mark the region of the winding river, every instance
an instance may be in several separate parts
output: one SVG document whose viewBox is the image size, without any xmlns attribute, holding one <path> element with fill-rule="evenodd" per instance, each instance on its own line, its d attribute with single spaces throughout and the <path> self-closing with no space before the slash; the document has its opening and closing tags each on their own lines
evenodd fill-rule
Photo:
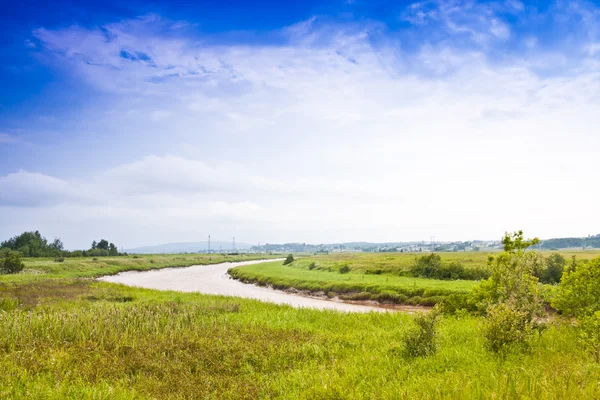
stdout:
<svg viewBox="0 0 600 400">
<path fill-rule="evenodd" d="M 207 294 L 232 296 L 255 299 L 278 304 L 285 304 L 300 308 L 330 309 L 351 312 L 388 311 L 380 307 L 347 303 L 338 301 L 319 299 L 297 295 L 281 291 L 240 282 L 231 278 L 227 273 L 228 268 L 277 260 L 259 260 L 257 261 L 249 261 L 185 267 L 159 269 L 140 272 L 136 271 L 122 272 L 116 275 L 101 277 L 101 281 L 124 284 L 130 286 L 163 290 L 170 290 L 184 292 L 196 292 Z"/>
</svg>

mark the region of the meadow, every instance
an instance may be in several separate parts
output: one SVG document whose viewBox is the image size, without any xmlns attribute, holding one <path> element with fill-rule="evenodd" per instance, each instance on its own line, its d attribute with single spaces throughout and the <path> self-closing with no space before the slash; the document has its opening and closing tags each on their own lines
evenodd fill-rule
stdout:
<svg viewBox="0 0 600 400">
<path fill-rule="evenodd" d="M 307 258 L 285 266 L 280 262 L 270 262 L 233 268 L 229 270 L 229 274 L 233 277 L 247 283 L 254 283 L 264 286 L 270 286 L 276 289 L 287 289 L 292 288 L 315 295 L 323 295 L 329 297 L 338 297 L 345 300 L 372 300 L 384 303 L 406 304 L 413 305 L 433 305 L 442 300 L 449 294 L 467 294 L 478 282 L 462 280 L 448 281 L 400 276 L 392 273 L 378 274 L 366 274 L 357 269 L 352 272 L 342 274 L 336 269 L 309 269 L 312 258 Z"/>
<path fill-rule="evenodd" d="M 219 398 L 352 399 L 393 398 L 438 399 L 524 398 L 547 399 L 595 399 L 600 397 L 600 366 L 579 344 L 577 328 L 556 318 L 551 320 L 542 334 L 536 336 L 525 352 L 511 352 L 501 357 L 486 350 L 482 329 L 484 319 L 464 314 L 443 317 L 439 326 L 439 351 L 427 358 L 408 358 L 403 352 L 403 338 L 414 325 L 412 315 L 400 312 L 378 313 L 347 313 L 294 308 L 238 298 L 142 289 L 95 281 L 91 277 L 120 270 L 155 268 L 169 263 L 173 266 L 189 263 L 224 261 L 214 256 L 186 255 L 165 255 L 93 260 L 66 260 L 62 263 L 44 259 L 26 259 L 25 273 L 1 276 L 0 285 L 0 398 L 83 399 Z M 367 274 L 366 256 L 358 253 L 356 266 L 344 255 L 319 256 L 316 263 L 337 265 L 340 256 L 354 268 L 347 274 L 321 269 L 305 269 L 312 257 L 290 267 L 277 262 L 256 265 L 279 265 L 291 274 L 334 274 L 341 279 L 384 279 L 392 273 Z M 441 285 L 460 291 L 468 290 L 475 281 L 439 281 Z M 393 264 L 388 255 L 375 255 L 382 258 L 378 266 Z M 402 279 L 414 279 L 397 275 L 393 284 L 402 285 Z M 438 282 L 416 282 L 434 289 Z"/>
<path fill-rule="evenodd" d="M 330 255 L 315 255 L 299 258 L 289 265 L 284 265 L 280 262 L 269 262 L 233 268 L 228 273 L 235 278 L 247 283 L 253 283 L 278 289 L 296 289 L 314 295 L 320 295 L 348 300 L 370 300 L 382 303 L 387 303 L 431 306 L 442 301 L 451 294 L 463 295 L 468 293 L 478 284 L 478 280 L 441 280 L 407 276 L 417 257 L 422 257 L 425 253 L 334 253 Z M 443 264 L 459 263 L 466 269 L 486 270 L 486 264 L 489 256 L 495 254 L 484 252 L 455 252 L 451 253 L 439 253 Z M 600 251 L 577 251 L 572 250 L 558 252 L 569 261 L 574 255 L 578 261 L 589 260 L 600 255 Z M 543 256 L 548 256 L 554 252 L 539 252 Z M 552 291 L 548 286 L 546 292 Z"/>
<path fill-rule="evenodd" d="M 436 355 L 423 359 L 408 359 L 402 356 L 402 336 L 412 324 L 410 315 L 403 313 L 375 313 L 363 314 L 297 309 L 235 298 L 153 291 L 78 279 L 54 280 L 0 285 L 4 311 L 0 313 L 0 398 L 80 399 L 85 398 L 135 399 L 154 398 L 275 398 L 298 399 L 389 398 L 446 398 L 459 399 L 500 398 L 541 398 L 545 399 L 596 398 L 600 395 L 600 368 L 578 347 L 576 333 L 572 327 L 553 323 L 532 345 L 528 353 L 499 358 L 484 350 L 480 319 L 473 317 L 446 317 L 440 325 L 440 349 Z"/>
</svg>

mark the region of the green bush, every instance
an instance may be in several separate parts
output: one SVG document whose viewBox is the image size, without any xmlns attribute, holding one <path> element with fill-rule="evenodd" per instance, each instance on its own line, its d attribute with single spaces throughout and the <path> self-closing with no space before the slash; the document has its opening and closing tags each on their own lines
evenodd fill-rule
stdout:
<svg viewBox="0 0 600 400">
<path fill-rule="evenodd" d="M 580 339 L 584 347 L 594 358 L 596 362 L 600 363 L 600 310 L 592 315 L 583 318 L 580 325 Z"/>
<path fill-rule="evenodd" d="M 476 280 L 487 279 L 490 275 L 488 270 L 477 268 L 466 268 L 456 260 L 450 263 L 443 263 L 440 256 L 432 252 L 431 254 L 422 256 L 415 259 L 415 263 L 411 267 L 409 271 L 409 275 L 415 277 L 422 277 L 431 279 L 450 280 Z"/>
<path fill-rule="evenodd" d="M 600 257 L 592 260 L 586 263 L 581 263 L 566 270 L 559 285 L 557 294 L 552 304 L 557 310 L 565 315 L 575 317 L 579 323 L 580 337 L 581 342 L 586 350 L 592 354 L 597 362 L 600 362 Z"/>
<path fill-rule="evenodd" d="M 413 319 L 415 325 L 405 335 L 403 339 L 404 347 L 404 355 L 409 358 L 422 357 L 426 357 L 435 354 L 438 348 L 437 332 L 441 313 L 439 308 L 435 307 L 430 312 L 417 314 Z"/>
<path fill-rule="evenodd" d="M 21 255 L 14 251 L 4 251 L 4 255 L 2 260 L 0 260 L 0 272 L 7 274 L 13 274 L 23 271 L 24 265 L 21 260 Z"/>
<path fill-rule="evenodd" d="M 586 263 L 580 263 L 574 268 L 572 267 L 564 272 L 561 282 L 558 288 L 557 294 L 553 302 L 553 306 L 558 310 L 564 314 L 580 318 L 590 316 L 600 310 L 600 256 Z"/>
<path fill-rule="evenodd" d="M 506 303 L 498 303 L 488 307 L 486 321 L 484 327 L 485 348 L 495 353 L 505 353 L 515 347 L 526 347 L 533 334 L 533 327 L 528 317 L 528 313 Z"/>
<path fill-rule="evenodd" d="M 553 284 L 558 284 L 560 281 L 563 274 L 564 269 L 566 265 L 566 261 L 564 257 L 557 253 L 554 253 L 548 257 L 545 261 L 544 268 L 539 271 L 536 275 L 542 283 Z"/>
<path fill-rule="evenodd" d="M 473 298 L 478 304 L 481 310 L 487 314 L 484 332 L 487 348 L 496 353 L 504 352 L 512 347 L 526 347 L 534 331 L 543 327 L 535 321 L 544 315 L 543 305 L 538 285 L 538 280 L 534 275 L 542 259 L 535 251 L 526 251 L 528 247 L 538 243 L 540 239 L 524 240 L 522 230 L 511 234 L 506 234 L 503 239 L 504 251 L 495 257 L 490 256 L 488 260 L 488 267 L 491 273 L 491 277 L 473 290 Z"/>
<path fill-rule="evenodd" d="M 288 254 L 288 255 L 285 260 L 284 259 L 283 265 L 288 265 L 294 262 L 294 258 L 292 254 Z"/>
<path fill-rule="evenodd" d="M 350 268 L 348 265 L 344 265 L 339 268 L 339 272 L 340 274 L 344 274 L 349 273 L 351 269 Z"/>
<path fill-rule="evenodd" d="M 315 262 L 311 262 L 308 266 L 309 271 L 310 270 L 314 270 L 317 267 Z"/>
</svg>

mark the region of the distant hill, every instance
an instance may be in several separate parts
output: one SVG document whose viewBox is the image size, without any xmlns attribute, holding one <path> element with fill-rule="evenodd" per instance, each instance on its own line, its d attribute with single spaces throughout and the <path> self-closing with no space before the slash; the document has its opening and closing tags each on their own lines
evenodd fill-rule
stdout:
<svg viewBox="0 0 600 400">
<path fill-rule="evenodd" d="M 165 254 L 182 253 L 205 252 L 208 250 L 208 241 L 203 242 L 183 242 L 163 244 L 151 246 L 147 246 L 129 249 L 125 249 L 126 253 L 141 254 Z M 210 247 L 212 251 L 220 251 L 227 252 L 232 250 L 232 242 L 218 241 L 211 241 Z M 236 250 L 249 249 L 253 245 L 245 243 L 236 243 Z"/>
</svg>

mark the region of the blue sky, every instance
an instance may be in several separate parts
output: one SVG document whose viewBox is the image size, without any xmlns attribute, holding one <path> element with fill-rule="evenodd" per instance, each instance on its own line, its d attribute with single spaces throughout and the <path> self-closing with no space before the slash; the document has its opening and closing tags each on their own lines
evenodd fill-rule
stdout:
<svg viewBox="0 0 600 400">
<path fill-rule="evenodd" d="M 595 159 L 600 141 L 600 3 L 587 1 L 443 1 L 401 2 L 348 0 L 321 2 L 218 2 L 214 1 L 160 2 L 24 2 L 5 8 L 1 17 L 0 174 L 0 237 L 8 237 L 26 229 L 39 229 L 49 237 L 61 236 L 69 248 L 82 247 L 94 238 L 105 236 L 126 247 L 213 237 L 251 242 L 305 242 L 421 240 L 434 236 L 440 240 L 499 238 L 504 231 L 520 229 L 540 237 L 597 234 L 600 218 L 592 212 L 598 196 Z"/>
</svg>

